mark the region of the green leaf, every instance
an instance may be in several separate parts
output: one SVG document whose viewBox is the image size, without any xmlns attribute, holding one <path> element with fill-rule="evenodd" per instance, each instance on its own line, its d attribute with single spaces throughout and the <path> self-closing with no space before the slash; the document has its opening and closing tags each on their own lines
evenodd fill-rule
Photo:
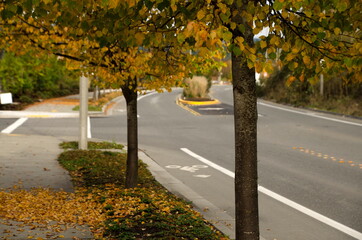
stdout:
<svg viewBox="0 0 362 240">
<path fill-rule="evenodd" d="M 267 56 L 271 59 L 276 59 L 276 53 L 274 52 L 271 53 Z"/>
<path fill-rule="evenodd" d="M 220 16 L 221 20 L 225 23 L 228 23 L 230 21 L 230 17 L 227 15 L 223 13 L 221 13 Z"/>
<path fill-rule="evenodd" d="M 242 52 L 238 46 L 234 46 L 232 50 L 233 50 L 233 52 L 236 56 L 240 56 L 242 53 Z"/>
<path fill-rule="evenodd" d="M 180 33 L 177 35 L 177 39 L 179 43 L 183 43 L 185 41 L 185 37 L 184 34 Z"/>
<path fill-rule="evenodd" d="M 1 13 L 1 17 L 4 19 L 8 19 L 14 16 L 15 14 L 15 13 L 10 11 L 6 9 L 4 9 Z"/>
<path fill-rule="evenodd" d="M 321 32 L 317 33 L 318 40 L 319 39 L 324 39 L 326 35 L 326 33 L 324 32 Z"/>
<path fill-rule="evenodd" d="M 227 31 L 223 33 L 222 36 L 225 41 L 230 41 L 231 40 L 233 36 L 231 32 Z"/>
<path fill-rule="evenodd" d="M 82 21 L 81 26 L 81 27 L 86 33 L 90 28 L 90 26 L 88 22 L 86 21 Z"/>
<path fill-rule="evenodd" d="M 145 6 L 149 9 L 148 10 L 152 9 L 154 2 L 152 1 L 146 0 L 145 2 Z"/>
<path fill-rule="evenodd" d="M 35 12 L 36 12 L 38 16 L 42 17 L 46 16 L 48 12 L 43 8 L 37 7 Z"/>
<path fill-rule="evenodd" d="M 242 24 L 241 23 L 238 27 L 238 28 L 243 34 L 245 31 L 245 26 Z"/>
<path fill-rule="evenodd" d="M 6 10 L 7 10 L 14 13 L 17 12 L 17 6 L 14 4 L 10 5 L 9 4 L 6 8 Z"/>
<path fill-rule="evenodd" d="M 32 8 L 32 4 L 33 6 L 32 0 L 29 0 L 25 1 L 25 3 L 23 5 L 27 11 L 30 11 Z"/>
<path fill-rule="evenodd" d="M 348 67 L 352 67 L 353 63 L 353 62 L 352 58 L 345 58 L 344 60 L 344 64 Z"/>
<path fill-rule="evenodd" d="M 277 0 L 273 3 L 273 8 L 277 11 L 281 10 L 283 6 L 283 3 L 282 3 Z"/>
<path fill-rule="evenodd" d="M 344 1 L 338 1 L 337 5 L 336 6 L 338 11 L 342 11 L 341 12 L 346 10 L 348 7 L 348 3 L 347 3 Z"/>
</svg>

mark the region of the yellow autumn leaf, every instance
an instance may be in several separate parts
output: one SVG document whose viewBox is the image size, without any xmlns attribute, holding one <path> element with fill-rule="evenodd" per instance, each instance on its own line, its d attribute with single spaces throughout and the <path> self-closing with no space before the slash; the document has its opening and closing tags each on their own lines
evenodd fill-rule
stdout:
<svg viewBox="0 0 362 240">
<path fill-rule="evenodd" d="M 291 53 L 289 53 L 288 55 L 287 53 L 286 60 L 289 61 L 290 61 L 295 58 L 295 55 Z"/>
<path fill-rule="evenodd" d="M 282 13 L 281 13 L 283 18 L 286 19 L 287 19 L 289 14 L 288 13 L 287 11 L 282 11 Z"/>
<path fill-rule="evenodd" d="M 236 36 L 235 41 L 239 46 L 243 45 L 244 39 L 243 37 L 237 37 Z"/>
<path fill-rule="evenodd" d="M 119 0 L 109 0 L 108 4 L 109 2 L 109 7 L 112 8 L 116 8 L 118 5 L 119 4 Z"/>
<path fill-rule="evenodd" d="M 127 2 L 130 8 L 131 7 L 132 7 L 136 5 L 137 0 L 127 0 Z M 120 0 L 116 0 L 118 1 Z"/>
<path fill-rule="evenodd" d="M 292 53 L 296 53 L 295 54 L 299 52 L 299 49 L 297 48 L 292 48 Z"/>
<path fill-rule="evenodd" d="M 255 62 L 257 58 L 255 54 L 249 54 L 248 57 L 253 63 Z"/>
<path fill-rule="evenodd" d="M 201 20 L 202 19 L 204 18 L 205 14 L 204 10 L 200 9 L 202 10 L 198 11 L 197 15 L 197 19 Z"/>
<path fill-rule="evenodd" d="M 161 210 L 164 212 L 165 212 L 169 213 L 170 211 L 170 207 L 166 206 L 168 207 L 165 207 Z"/>
<path fill-rule="evenodd" d="M 255 71 L 258 73 L 262 72 L 263 68 L 262 70 L 262 66 L 260 62 L 259 61 L 255 63 Z"/>
<path fill-rule="evenodd" d="M 175 4 L 175 0 L 171 0 L 170 4 L 171 6 L 172 11 L 174 11 L 174 13 L 177 9 L 177 5 Z"/>
<path fill-rule="evenodd" d="M 309 65 L 311 61 L 309 56 L 303 56 L 303 60 L 304 64 Z"/>
<path fill-rule="evenodd" d="M 263 29 L 261 28 L 254 28 L 253 30 L 253 34 L 256 35 Z"/>
<path fill-rule="evenodd" d="M 288 52 L 290 49 L 290 44 L 288 43 L 284 43 L 282 47 L 282 50 L 286 52 Z"/>
<path fill-rule="evenodd" d="M 230 29 L 234 30 L 236 27 L 237 26 L 235 22 L 231 22 L 230 25 Z"/>
<path fill-rule="evenodd" d="M 273 73 L 274 69 L 272 61 L 267 61 L 264 68 L 265 71 L 270 74 Z"/>
<path fill-rule="evenodd" d="M 138 45 L 142 45 L 144 38 L 145 40 L 145 35 L 142 33 L 138 32 L 135 34 L 136 42 Z"/>
<path fill-rule="evenodd" d="M 294 77 L 294 76 L 291 76 L 287 79 L 286 84 L 288 87 L 297 79 Z"/>
<path fill-rule="evenodd" d="M 263 49 L 267 47 L 267 43 L 265 41 L 261 41 L 260 43 L 260 47 Z"/>
<path fill-rule="evenodd" d="M 299 79 L 300 81 L 304 82 L 305 78 L 305 75 L 304 74 L 300 76 Z"/>
</svg>

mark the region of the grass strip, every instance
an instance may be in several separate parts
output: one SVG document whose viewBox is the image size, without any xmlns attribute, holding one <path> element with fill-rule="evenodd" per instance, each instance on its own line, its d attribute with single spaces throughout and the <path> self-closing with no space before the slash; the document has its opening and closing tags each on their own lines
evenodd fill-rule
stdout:
<svg viewBox="0 0 362 240">
<path fill-rule="evenodd" d="M 127 155 L 121 152 L 90 150 L 86 151 L 82 150 L 69 150 L 62 153 L 59 157 L 59 161 L 62 166 L 69 171 L 73 179 L 75 186 L 79 189 L 83 189 L 82 192 L 88 194 L 89 198 L 101 205 L 101 211 L 103 222 L 99 228 L 102 229 L 102 238 L 111 239 L 229 239 L 218 231 L 210 224 L 197 212 L 193 210 L 190 204 L 170 193 L 165 189 L 156 181 L 143 162 L 139 160 L 139 168 L 138 187 L 133 189 L 124 189 L 126 162 Z"/>
<path fill-rule="evenodd" d="M 105 142 L 107 141 L 99 142 L 89 141 L 88 144 L 88 149 L 92 150 L 99 149 L 122 149 L 125 147 L 121 144 L 120 144 L 113 142 Z M 63 142 L 58 145 L 63 149 L 78 149 L 78 141 L 71 141 L 69 142 Z"/>
</svg>

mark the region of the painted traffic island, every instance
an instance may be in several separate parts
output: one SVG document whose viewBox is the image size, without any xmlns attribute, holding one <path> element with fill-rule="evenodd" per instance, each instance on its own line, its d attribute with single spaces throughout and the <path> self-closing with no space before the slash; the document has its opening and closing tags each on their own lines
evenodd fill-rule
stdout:
<svg viewBox="0 0 362 240">
<path fill-rule="evenodd" d="M 179 97 L 178 101 L 183 104 L 192 105 L 211 105 L 218 104 L 222 103 L 220 101 L 216 99 L 206 98 L 191 98 Z"/>
</svg>

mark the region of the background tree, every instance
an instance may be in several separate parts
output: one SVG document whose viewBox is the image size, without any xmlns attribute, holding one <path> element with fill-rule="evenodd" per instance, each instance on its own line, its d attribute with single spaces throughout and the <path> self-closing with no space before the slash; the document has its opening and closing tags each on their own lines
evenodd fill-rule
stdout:
<svg viewBox="0 0 362 240">
<path fill-rule="evenodd" d="M 3 91 L 10 92 L 12 93 L 15 100 L 19 100 L 22 102 L 32 102 L 36 99 L 43 99 L 51 97 L 62 96 L 72 94 L 78 90 L 77 81 L 76 77 L 73 72 L 66 69 L 64 61 L 59 61 L 54 55 L 42 55 L 35 52 L 29 52 L 24 55 L 20 55 L 16 56 L 13 52 L 4 53 L 4 57 L 0 61 L 0 79 Z"/>
</svg>

